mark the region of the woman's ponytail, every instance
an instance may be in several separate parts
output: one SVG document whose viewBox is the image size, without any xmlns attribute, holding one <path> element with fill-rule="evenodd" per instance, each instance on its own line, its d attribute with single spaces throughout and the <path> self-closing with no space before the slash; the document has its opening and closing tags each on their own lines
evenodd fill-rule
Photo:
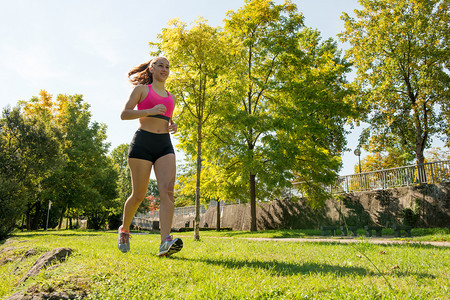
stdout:
<svg viewBox="0 0 450 300">
<path fill-rule="evenodd" d="M 147 85 L 152 83 L 153 82 L 153 78 L 151 73 L 149 69 L 150 64 L 153 63 L 153 60 L 150 61 L 142 64 L 134 68 L 129 71 L 128 75 L 130 82 L 134 85 Z"/>
</svg>

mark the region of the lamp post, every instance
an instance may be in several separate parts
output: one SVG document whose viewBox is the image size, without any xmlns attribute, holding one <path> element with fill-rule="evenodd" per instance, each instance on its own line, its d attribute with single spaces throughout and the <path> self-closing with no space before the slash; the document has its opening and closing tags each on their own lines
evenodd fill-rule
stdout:
<svg viewBox="0 0 450 300">
<path fill-rule="evenodd" d="M 45 230 L 47 231 L 48 227 L 49 219 L 49 215 L 52 202 L 49 200 L 48 208 L 47 217 Z"/>
<path fill-rule="evenodd" d="M 359 173 L 360 175 L 362 171 L 361 168 L 361 163 L 360 159 L 361 153 L 360 146 L 358 146 L 358 148 L 354 150 L 354 153 L 357 157 L 358 155 L 359 169 Z M 360 190 L 362 191 L 364 190 L 363 185 L 363 181 L 361 177 L 362 177 L 361 175 L 359 176 Z"/>
</svg>

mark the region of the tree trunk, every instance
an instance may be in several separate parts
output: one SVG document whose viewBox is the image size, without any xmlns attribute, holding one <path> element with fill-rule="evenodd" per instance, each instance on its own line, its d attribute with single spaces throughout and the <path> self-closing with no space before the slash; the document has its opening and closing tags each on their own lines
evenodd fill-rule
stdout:
<svg viewBox="0 0 450 300">
<path fill-rule="evenodd" d="M 28 208 L 26 212 L 26 227 L 27 231 L 30 231 L 31 229 L 31 212 L 32 206 L 29 205 L 31 204 L 27 204 Z"/>
<path fill-rule="evenodd" d="M 200 240 L 199 232 L 200 214 L 200 193 L 201 171 L 202 166 L 201 155 L 201 148 L 202 138 L 201 134 L 202 126 L 201 122 L 198 123 L 197 134 L 197 165 L 196 188 L 196 194 L 195 203 L 196 211 L 194 223 L 194 238 L 195 242 Z"/>
<path fill-rule="evenodd" d="M 34 205 L 35 209 L 35 214 L 32 221 L 31 225 L 31 229 L 33 230 L 37 230 L 39 229 L 39 225 L 41 217 L 41 201 L 39 200 L 37 201 L 36 201 Z"/>
<path fill-rule="evenodd" d="M 220 222 L 221 224 L 220 219 L 220 202 L 221 201 L 217 200 L 217 207 L 216 214 L 217 218 L 216 223 L 216 230 L 219 231 L 220 231 Z"/>
<path fill-rule="evenodd" d="M 423 164 L 424 162 L 424 150 L 426 143 L 426 136 L 424 136 L 422 127 L 421 126 L 420 122 L 417 122 L 416 127 L 416 147 L 415 151 L 416 155 L 416 163 L 419 164 Z"/>
<path fill-rule="evenodd" d="M 425 158 L 424 157 L 424 151 L 426 143 L 426 138 L 427 138 L 426 134 L 423 134 L 423 130 L 419 121 L 417 121 L 416 128 L 416 147 L 415 151 L 416 155 L 416 163 L 418 167 L 418 175 L 419 183 L 427 183 L 427 178 L 426 171 L 424 167 Z"/>
<path fill-rule="evenodd" d="M 256 175 L 252 174 L 250 174 L 250 195 L 251 215 L 251 226 L 250 230 L 253 231 L 257 231 L 256 212 L 256 178 L 255 180 Z"/>
<path fill-rule="evenodd" d="M 58 230 L 61 230 L 63 218 L 66 210 L 66 209 L 65 205 L 62 209 L 60 216 L 60 218 L 58 226 Z"/>
</svg>

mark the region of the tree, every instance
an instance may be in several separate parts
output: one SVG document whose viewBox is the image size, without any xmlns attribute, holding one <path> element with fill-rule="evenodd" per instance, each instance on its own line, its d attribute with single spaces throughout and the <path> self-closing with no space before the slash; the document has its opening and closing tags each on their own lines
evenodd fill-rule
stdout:
<svg viewBox="0 0 450 300">
<path fill-rule="evenodd" d="M 177 177 L 175 185 L 175 207 L 195 206 L 196 177 L 196 162 L 191 159 L 189 160 L 185 160 L 184 163 L 177 165 Z"/>
<path fill-rule="evenodd" d="M 104 212 L 110 205 L 111 200 L 115 198 L 115 187 L 117 175 L 113 169 L 112 164 L 107 157 L 107 150 L 109 145 L 105 142 L 106 138 L 106 125 L 91 121 L 91 115 L 88 104 L 83 100 L 81 95 L 58 95 L 55 100 L 46 91 L 41 91 L 39 98 L 34 97 L 29 101 L 24 101 L 20 103 L 28 115 L 39 115 L 46 124 L 59 124 L 60 136 L 56 145 L 62 145 L 62 153 L 60 157 L 64 160 L 45 180 L 42 184 L 46 199 L 52 201 L 60 210 L 60 228 L 64 215 L 69 211 L 74 211 L 78 214 L 84 214 L 89 218 L 89 222 L 96 228 L 99 223 L 104 221 Z"/>
<path fill-rule="evenodd" d="M 128 165 L 127 160 L 128 154 L 129 144 L 122 144 L 113 149 L 110 155 L 117 173 L 118 173 L 117 190 L 117 194 L 119 201 L 123 202 L 130 196 L 132 192 L 131 175 Z"/>
<path fill-rule="evenodd" d="M 221 105 L 224 84 L 219 83 L 224 80 L 223 76 L 229 61 L 230 45 L 221 32 L 220 28 L 214 28 L 208 25 L 206 20 L 200 18 L 189 30 L 186 24 L 176 19 L 169 21 L 169 27 L 163 29 L 162 33 L 158 36 L 159 42 L 150 44 L 157 48 L 157 52 L 162 52 L 171 62 L 171 70 L 173 74 L 169 80 L 168 85 L 172 92 L 176 93 L 177 99 L 180 139 L 181 146 L 189 158 L 196 158 L 196 182 L 195 195 L 196 215 L 194 225 L 194 239 L 199 241 L 200 205 L 201 193 L 202 145 L 208 137 L 204 134 L 212 130 L 205 130 L 211 123 L 212 115 L 221 109 Z"/>
<path fill-rule="evenodd" d="M 46 198 L 50 193 L 48 192 L 51 187 L 51 174 L 58 171 L 65 164 L 62 147 L 62 128 L 55 118 L 56 111 L 52 99 L 52 95 L 48 94 L 45 90 L 40 90 L 39 97 L 34 96 L 28 101 L 19 101 L 19 105 L 23 110 L 24 115 L 26 118 L 39 120 L 40 123 L 48 130 L 52 132 L 54 136 L 52 140 L 53 146 L 57 152 L 58 157 L 53 166 L 40 166 L 41 172 L 47 172 L 47 176 L 39 183 L 39 194 L 29 198 L 29 202 L 26 214 L 26 226 L 28 230 L 37 230 L 44 223 L 45 213 L 47 210 L 47 205 L 43 205 L 49 202 L 51 200 Z M 30 157 L 30 159 L 36 159 L 31 157 Z"/>
<path fill-rule="evenodd" d="M 26 220 L 27 228 L 37 229 L 40 222 L 40 215 L 43 191 L 45 187 L 45 181 L 60 163 L 60 145 L 58 141 L 59 132 L 57 128 L 48 126 L 39 115 L 26 115 L 19 106 L 12 109 L 6 108 L 0 121 L 0 197 L 1 205 L 0 236 L 4 236 L 14 228 L 20 216 L 26 213 Z M 35 212 L 33 219 L 30 213 Z"/>
<path fill-rule="evenodd" d="M 443 161 L 450 160 L 450 152 L 448 148 L 446 149 L 442 149 L 439 147 L 434 147 L 436 148 L 432 148 L 427 151 L 427 162 Z"/>
<path fill-rule="evenodd" d="M 383 152 L 376 152 L 372 154 L 368 154 L 365 158 L 361 160 L 361 168 L 362 172 L 368 172 L 377 171 L 385 169 L 396 168 L 401 167 L 412 164 L 414 157 L 409 153 L 402 153 L 401 149 L 395 148 L 390 148 Z M 359 173 L 359 166 L 357 163 L 354 167 L 355 173 Z"/>
<path fill-rule="evenodd" d="M 370 145 L 374 152 L 382 152 L 385 148 L 402 149 L 401 153 L 410 153 L 415 154 L 417 165 L 425 162 L 424 151 L 430 144 L 432 136 L 437 134 L 446 135 L 448 144 L 448 130 L 450 122 L 449 105 L 449 89 L 450 77 L 448 72 L 449 64 L 449 0 L 419 0 L 415 1 L 393 0 L 360 0 L 363 10 L 355 10 L 356 20 L 344 12 L 343 17 L 346 29 L 341 35 L 342 41 L 350 43 L 351 47 L 346 53 L 358 71 L 354 84 L 359 92 L 354 98 L 366 112 L 364 120 L 371 125 L 365 134 L 364 147 Z"/>
<path fill-rule="evenodd" d="M 81 95 L 58 95 L 56 101 L 58 105 L 58 119 L 62 125 L 64 134 L 63 138 L 64 144 L 64 151 L 67 163 L 60 174 L 54 174 L 60 179 L 59 190 L 60 200 L 62 204 L 62 209 L 61 218 L 68 209 L 73 208 L 79 209 L 83 212 L 89 214 L 90 211 L 85 209 L 94 197 L 96 203 L 102 203 L 110 201 L 115 198 L 115 185 L 117 179 L 116 173 L 112 169 L 112 165 L 107 158 L 107 152 L 109 145 L 105 142 L 106 138 L 106 125 L 95 122 L 91 122 L 91 114 L 89 110 L 89 104 L 84 101 Z M 101 181 L 106 177 L 113 185 L 104 185 Z"/>
<path fill-rule="evenodd" d="M 26 210 L 26 196 L 23 192 L 24 186 L 19 182 L 10 176 L 6 175 L 3 169 L 0 173 L 0 239 L 2 240 L 6 238 L 16 227 L 19 220 Z M 3 148 L 1 153 L 3 154 Z"/>
<path fill-rule="evenodd" d="M 335 42 L 331 38 L 321 42 L 320 32 L 306 27 L 300 33 L 296 47 L 282 54 L 282 66 L 276 74 L 279 84 L 279 92 L 272 97 L 277 100 L 270 102 L 270 108 L 277 121 L 275 128 L 275 135 L 269 135 L 264 138 L 273 159 L 271 168 L 283 170 L 283 178 L 278 179 L 283 186 L 290 186 L 289 179 L 303 184 L 298 185 L 313 207 L 319 207 L 331 196 L 325 187 L 334 183 L 341 164 L 340 157 L 345 149 L 347 132 L 344 128 L 346 123 L 358 117 L 356 108 L 349 97 L 353 92 L 345 76 L 350 70 L 350 63 L 344 59 Z"/>
<path fill-rule="evenodd" d="M 226 143 L 233 149 L 230 154 L 235 153 L 225 164 L 229 166 L 233 165 L 237 176 L 236 179 L 242 181 L 245 177 L 248 183 L 251 212 L 251 230 L 256 231 L 256 216 L 257 176 L 266 172 L 261 138 L 273 130 L 273 121 L 267 110 L 270 91 L 274 89 L 276 85 L 274 75 L 279 67 L 281 54 L 294 44 L 298 38 L 298 29 L 303 26 L 303 17 L 297 13 L 296 8 L 289 0 L 282 5 L 275 5 L 273 1 L 263 0 L 246 0 L 244 6 L 236 11 L 229 11 L 225 23 L 225 30 L 234 40 L 238 41 L 242 50 L 240 54 L 235 60 L 236 67 L 232 76 L 232 84 L 236 97 L 234 103 L 235 109 L 228 117 L 229 123 L 233 125 L 226 136 L 221 131 L 221 136 L 230 138 Z"/>
<path fill-rule="evenodd" d="M 95 167 L 96 169 L 89 188 L 86 194 L 87 194 L 89 200 L 84 202 L 82 206 L 83 215 L 88 218 L 88 228 L 98 230 L 104 226 L 110 215 L 117 211 L 118 208 L 121 207 L 121 201 L 118 201 L 117 196 L 117 183 L 118 175 L 116 170 L 113 166 L 113 162 L 111 158 L 104 156 L 99 156 Z"/>
<path fill-rule="evenodd" d="M 313 204 L 319 206 L 328 196 L 323 186 L 333 182 L 341 163 L 339 157 L 345 148 L 345 121 L 355 113 L 350 102 L 344 100 L 350 91 L 346 88 L 345 73 L 349 72 L 350 65 L 341 58 L 336 44 L 331 39 L 321 43 L 320 33 L 315 30 L 304 28 L 302 15 L 298 13 L 296 6 L 289 1 L 282 5 L 275 5 L 273 1 L 256 0 L 246 1 L 246 5 L 237 11 L 228 13 L 225 29 L 233 37 L 239 41 L 244 50 L 238 61 L 240 68 L 233 78 L 236 82 L 235 110 L 226 118 L 230 121 L 218 135 L 228 145 L 219 153 L 223 158 L 220 165 L 224 165 L 233 185 L 242 185 L 246 176 L 251 208 L 251 230 L 256 230 L 256 198 L 263 200 L 270 196 L 283 197 L 283 189 L 291 187 L 291 182 L 295 180 L 303 182 L 302 188 Z"/>
</svg>

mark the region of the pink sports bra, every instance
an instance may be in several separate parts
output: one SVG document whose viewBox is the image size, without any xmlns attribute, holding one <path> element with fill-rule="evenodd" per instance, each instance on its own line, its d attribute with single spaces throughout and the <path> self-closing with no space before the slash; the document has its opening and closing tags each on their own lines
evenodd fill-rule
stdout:
<svg viewBox="0 0 450 300">
<path fill-rule="evenodd" d="M 137 110 L 141 110 L 153 108 L 155 106 L 159 104 L 163 104 L 166 108 L 165 114 L 161 115 L 162 114 L 154 115 L 150 115 L 147 117 L 152 117 L 161 118 L 166 120 L 170 120 L 171 117 L 174 109 L 174 101 L 170 93 L 168 91 L 168 97 L 163 97 L 156 93 L 153 89 L 151 85 L 150 83 L 148 86 L 149 87 L 149 91 L 147 95 L 144 100 L 141 101 L 137 106 Z"/>
</svg>

